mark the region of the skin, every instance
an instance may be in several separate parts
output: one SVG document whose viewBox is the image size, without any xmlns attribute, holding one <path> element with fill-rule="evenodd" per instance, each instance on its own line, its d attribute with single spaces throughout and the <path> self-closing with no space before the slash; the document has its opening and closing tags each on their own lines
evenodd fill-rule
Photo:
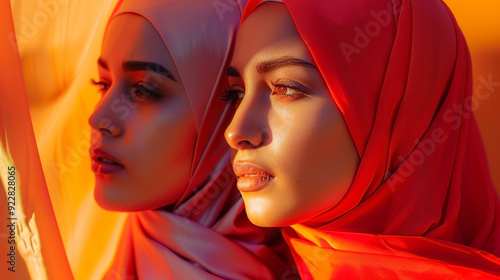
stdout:
<svg viewBox="0 0 500 280">
<path fill-rule="evenodd" d="M 226 140 L 236 152 L 234 156 L 235 170 L 238 163 L 248 163 L 258 166 L 272 176 L 264 187 L 254 191 L 241 190 L 239 177 L 238 185 L 245 203 L 247 214 L 253 224 L 268 227 L 286 226 L 304 222 L 333 207 L 340 201 L 349 188 L 359 164 L 359 157 L 346 124 L 308 50 L 298 33 L 285 6 L 280 3 L 266 3 L 257 8 L 243 23 L 238 34 L 233 58 L 228 71 L 230 86 L 235 90 L 245 94 L 238 105 L 234 118 L 225 133 Z M 272 65 L 266 62 L 279 60 L 286 63 L 274 63 L 274 67 L 262 67 Z"/>
<path fill-rule="evenodd" d="M 178 200 L 187 186 L 189 180 L 192 157 L 197 134 L 195 122 L 188 99 L 170 54 L 160 36 L 151 24 L 139 15 L 125 14 L 116 17 L 111 23 L 105 36 L 101 56 L 98 63 L 99 81 L 96 83 L 102 96 L 89 120 L 92 130 L 91 149 L 101 148 L 125 167 L 118 172 L 106 174 L 94 170 L 96 182 L 94 192 L 97 203 L 105 209 L 120 211 L 136 211 L 153 209 L 170 205 Z M 144 68 L 142 63 L 127 67 L 123 66 L 130 61 L 153 62 L 166 68 L 157 73 L 158 67 Z"/>
</svg>

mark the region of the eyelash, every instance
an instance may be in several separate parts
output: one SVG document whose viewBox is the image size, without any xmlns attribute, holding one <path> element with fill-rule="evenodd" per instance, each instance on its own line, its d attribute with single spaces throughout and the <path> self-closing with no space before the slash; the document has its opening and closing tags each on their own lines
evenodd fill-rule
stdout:
<svg viewBox="0 0 500 280">
<path fill-rule="evenodd" d="M 283 81 L 281 84 L 272 82 L 273 88 L 271 94 L 273 96 L 280 99 L 280 101 L 285 102 L 294 100 L 299 99 L 305 96 L 305 94 L 301 87 L 304 87 L 294 82 Z M 285 94 L 277 93 L 278 88 L 284 88 L 287 90 L 293 90 L 297 93 L 289 94 Z"/>
<path fill-rule="evenodd" d="M 271 96 L 277 98 L 282 102 L 286 102 L 296 100 L 301 98 L 305 96 L 304 90 L 303 90 L 301 85 L 296 85 L 296 82 L 290 82 L 284 81 L 281 83 L 277 83 L 271 82 L 273 88 L 271 92 Z M 232 88 L 225 89 L 221 95 L 221 100 L 233 106 L 237 106 L 244 96 L 244 91 L 235 88 L 235 86 L 230 87 Z M 296 91 L 296 93 L 290 94 L 286 94 L 278 93 L 279 88 L 290 89 Z"/>
<path fill-rule="evenodd" d="M 223 91 L 221 95 L 221 100 L 231 105 L 232 106 L 237 106 L 239 102 L 243 99 L 244 93 L 244 91 L 240 89 L 236 89 L 235 86 L 233 86 L 224 90 Z"/>
<path fill-rule="evenodd" d="M 130 86 L 134 89 L 132 93 L 127 93 L 126 95 L 131 101 L 136 102 L 141 101 L 145 99 L 158 99 L 162 96 L 161 95 L 147 88 L 143 85 L 141 83 L 143 82 L 137 82 L 133 84 Z M 110 84 L 107 83 L 102 81 L 95 81 L 93 78 L 90 83 L 98 87 L 98 91 L 102 94 L 106 93 L 106 91 L 110 88 Z"/>
<path fill-rule="evenodd" d="M 110 85 L 109 84 L 102 81 L 97 81 L 93 79 L 90 80 L 91 84 L 97 87 L 98 87 L 98 92 L 103 93 L 104 93 L 108 90 Z"/>
<path fill-rule="evenodd" d="M 158 99 L 162 96 L 161 95 L 147 88 L 143 85 L 140 84 L 143 82 L 137 82 L 132 85 L 133 89 L 135 90 L 133 92 L 134 96 L 129 96 L 132 102 L 133 101 L 140 101 L 146 99 Z"/>
</svg>

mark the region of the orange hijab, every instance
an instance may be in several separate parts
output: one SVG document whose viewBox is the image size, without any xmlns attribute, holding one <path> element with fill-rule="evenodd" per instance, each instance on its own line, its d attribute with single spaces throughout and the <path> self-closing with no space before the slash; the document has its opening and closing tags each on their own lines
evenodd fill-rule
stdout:
<svg viewBox="0 0 500 280">
<path fill-rule="evenodd" d="M 261 229 L 251 224 L 247 219 L 242 200 L 235 186 L 235 180 L 230 163 L 229 146 L 224 142 L 223 133 L 234 112 L 219 97 L 226 84 L 224 71 L 241 14 L 242 4 L 235 1 L 230 5 L 225 2 L 170 0 L 156 0 L 150 1 L 126 0 L 119 4 L 110 20 L 123 13 L 132 13 L 142 16 L 154 26 L 162 38 L 174 61 L 190 102 L 197 126 L 198 134 L 192 165 L 190 181 L 178 203 L 167 210 L 161 209 L 131 213 L 126 223 L 113 263 L 104 278 L 111 279 L 280 279 L 289 267 L 277 252 L 286 252 L 287 248 L 278 229 Z"/>
<path fill-rule="evenodd" d="M 472 112 L 479 101 L 472 97 L 471 61 L 465 40 L 452 14 L 441 0 L 330 0 L 318 1 L 284 0 L 299 33 L 310 51 L 347 123 L 361 160 L 357 173 L 348 192 L 340 202 L 327 211 L 306 222 L 283 229 L 284 236 L 292 250 L 303 279 L 357 279 L 361 278 L 378 279 L 450 278 L 455 277 L 470 279 L 500 277 L 500 210 L 499 197 L 491 181 L 480 135 Z M 243 20 L 260 4 L 261 0 L 249 0 L 243 16 Z"/>
</svg>

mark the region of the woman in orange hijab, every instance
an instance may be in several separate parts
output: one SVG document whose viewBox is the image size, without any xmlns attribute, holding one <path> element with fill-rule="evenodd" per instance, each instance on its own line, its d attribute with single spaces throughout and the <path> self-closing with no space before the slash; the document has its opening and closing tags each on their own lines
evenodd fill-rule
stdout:
<svg viewBox="0 0 500 280">
<path fill-rule="evenodd" d="M 260 0 L 249 0 L 245 11 L 228 72 L 230 85 L 224 98 L 239 106 L 226 132 L 226 140 L 236 151 L 233 166 L 249 219 L 259 226 L 281 227 L 303 279 L 424 279 L 486 279 L 500 277 L 500 209 L 499 198 L 491 181 L 479 132 L 472 111 L 473 105 L 470 57 L 465 40 L 449 9 L 440 0 L 375 0 L 369 1 L 353 0 L 315 1 L 284 0 L 280 3 L 264 3 Z"/>
<path fill-rule="evenodd" d="M 235 1 L 220 7 L 209 1 L 176 1 L 160 0 L 144 2 L 135 0 L 125 0 L 117 7 L 108 24 L 98 64 L 99 80 L 94 82 L 103 96 L 89 120 L 93 130 L 90 153 L 96 180 L 95 197 L 99 205 L 108 210 L 132 212 L 126 222 L 117 253 L 105 279 L 280 279 L 289 268 L 279 252 L 286 252 L 286 246 L 277 229 L 259 229 L 248 221 L 240 195 L 234 187 L 235 179 L 231 169 L 229 149 L 223 138 L 223 132 L 234 111 L 220 100 L 219 95 L 226 82 L 224 71 L 235 32 L 241 16 L 242 5 Z"/>
</svg>

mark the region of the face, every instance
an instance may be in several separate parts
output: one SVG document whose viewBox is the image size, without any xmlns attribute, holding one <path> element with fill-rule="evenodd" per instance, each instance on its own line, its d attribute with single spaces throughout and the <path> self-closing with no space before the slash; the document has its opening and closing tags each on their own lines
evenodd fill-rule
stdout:
<svg viewBox="0 0 500 280">
<path fill-rule="evenodd" d="M 242 24 L 236 42 L 234 55 L 228 73 L 231 87 L 227 94 L 238 105 L 235 115 L 225 134 L 226 140 L 235 151 L 233 167 L 238 178 L 238 187 L 243 197 L 249 219 L 255 224 L 261 226 L 285 226 L 303 222 L 335 206 L 342 198 L 350 186 L 359 163 L 359 158 L 346 124 L 308 50 L 298 33 L 284 5 L 277 3 L 266 3 L 257 8 Z"/>
<path fill-rule="evenodd" d="M 177 201 L 187 186 L 197 132 L 195 123 L 189 102 L 169 52 L 160 36 L 152 25 L 140 16 L 125 13 L 112 20 L 104 39 L 102 52 L 98 62 L 99 80 L 94 82 L 102 96 L 89 120 L 92 130 L 90 154 L 92 159 L 92 169 L 95 175 L 96 183 L 94 195 L 98 204 L 105 209 L 121 211 L 135 211 L 153 209 L 171 204 Z"/>
</svg>

